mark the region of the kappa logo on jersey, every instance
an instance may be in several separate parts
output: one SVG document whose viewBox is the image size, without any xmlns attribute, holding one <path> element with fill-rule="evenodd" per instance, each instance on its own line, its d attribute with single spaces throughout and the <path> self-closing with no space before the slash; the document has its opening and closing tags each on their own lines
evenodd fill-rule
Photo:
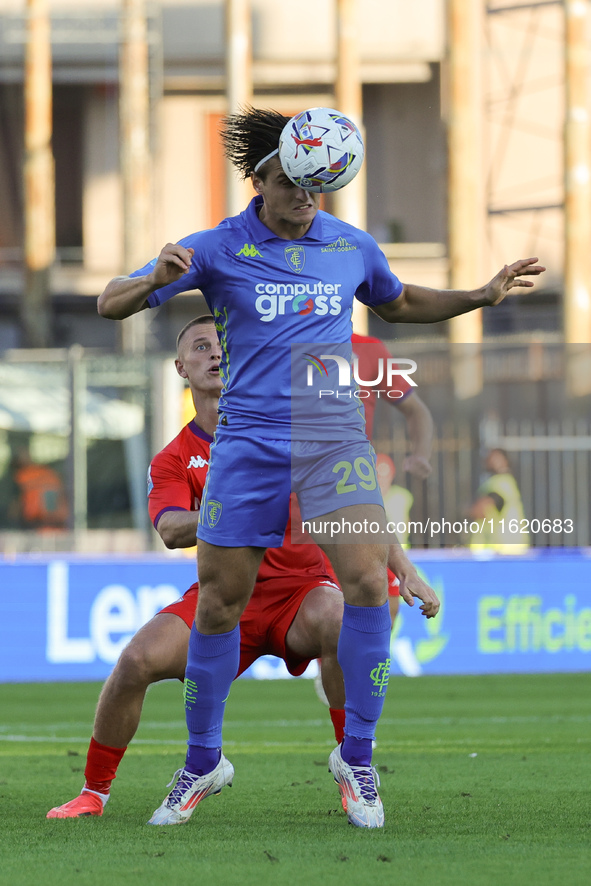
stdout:
<svg viewBox="0 0 591 886">
<path fill-rule="evenodd" d="M 207 522 L 210 528 L 214 528 L 220 520 L 222 512 L 222 505 L 220 502 L 213 500 L 208 500 L 206 506 L 206 514 Z"/>
<path fill-rule="evenodd" d="M 286 247 L 284 251 L 285 260 L 289 268 L 299 274 L 302 272 L 305 264 L 305 250 L 303 246 L 299 245 Z"/>
<path fill-rule="evenodd" d="M 234 255 L 238 256 L 242 256 L 251 258 L 262 257 L 262 254 L 254 244 L 249 244 L 245 242 L 241 250 Z"/>
<path fill-rule="evenodd" d="M 147 492 L 148 498 L 154 487 L 154 485 L 151 474 L 151 464 L 148 469 L 147 476 Z"/>
<path fill-rule="evenodd" d="M 202 468 L 208 466 L 208 461 L 204 460 L 199 454 L 197 457 L 191 456 L 187 469 L 194 468 Z"/>
<path fill-rule="evenodd" d="M 353 251 L 357 250 L 357 246 L 349 243 L 344 237 L 339 237 L 336 241 L 321 248 L 321 253 L 329 253 L 349 251 Z"/>
<path fill-rule="evenodd" d="M 262 322 L 270 322 L 278 316 L 295 313 L 301 315 L 313 314 L 320 316 L 329 314 L 335 316 L 340 314 L 342 297 L 338 293 L 342 285 L 341 283 L 326 283 L 319 281 L 315 283 L 258 283 L 255 287 L 255 291 L 258 296 L 255 302 L 255 309 L 261 316 Z"/>
</svg>

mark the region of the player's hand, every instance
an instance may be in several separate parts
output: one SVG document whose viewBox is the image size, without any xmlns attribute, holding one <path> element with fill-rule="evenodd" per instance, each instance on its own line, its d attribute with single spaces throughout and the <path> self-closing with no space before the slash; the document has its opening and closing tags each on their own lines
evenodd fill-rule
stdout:
<svg viewBox="0 0 591 886">
<path fill-rule="evenodd" d="M 419 479 L 426 479 L 432 472 L 432 467 L 429 461 L 426 457 L 416 454 L 410 454 L 405 457 L 403 464 L 403 470 L 408 472 Z"/>
<path fill-rule="evenodd" d="M 178 244 L 169 243 L 164 246 L 159 255 L 153 270 L 150 275 L 152 282 L 156 288 L 160 288 L 178 280 L 183 274 L 187 274 L 191 268 L 191 261 L 195 251 L 191 248 L 186 248 Z"/>
<path fill-rule="evenodd" d="M 538 257 L 531 258 L 517 261 L 510 265 L 506 265 L 488 284 L 485 289 L 486 304 L 492 306 L 499 304 L 513 288 L 530 288 L 535 284 L 531 281 L 520 279 L 521 276 L 540 276 L 547 268 L 537 265 Z"/>
<path fill-rule="evenodd" d="M 436 616 L 439 611 L 440 606 L 440 602 L 434 590 L 414 571 L 404 576 L 399 576 L 400 585 L 399 589 L 400 595 L 409 606 L 414 606 L 414 597 L 422 601 L 420 608 L 423 615 L 427 618 L 432 618 Z"/>
</svg>

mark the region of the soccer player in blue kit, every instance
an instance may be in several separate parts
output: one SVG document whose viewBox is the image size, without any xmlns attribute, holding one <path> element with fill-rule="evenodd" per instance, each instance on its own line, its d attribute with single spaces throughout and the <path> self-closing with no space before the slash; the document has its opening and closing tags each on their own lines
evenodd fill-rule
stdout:
<svg viewBox="0 0 591 886">
<path fill-rule="evenodd" d="M 154 308 L 180 292 L 200 288 L 215 319 L 222 350 L 220 415 L 197 529 L 200 594 L 189 646 L 185 685 L 185 705 L 189 739 L 186 763 L 175 786 L 151 819 L 151 824 L 174 824 L 184 819 L 178 814 L 231 782 L 235 770 L 222 753 L 222 726 L 225 704 L 239 661 L 239 618 L 248 601 L 265 548 L 281 545 L 287 521 L 290 491 L 297 492 L 303 520 L 321 525 L 378 527 L 362 537 L 341 536 L 357 543 L 337 543 L 329 533 L 311 532 L 330 559 L 346 599 L 337 655 L 344 674 L 346 701 L 345 739 L 330 755 L 329 768 L 337 783 L 349 822 L 359 827 L 383 827 L 384 814 L 372 762 L 372 741 L 383 706 L 389 671 L 390 619 L 387 598 L 387 564 L 400 579 L 400 594 L 411 606 L 418 597 L 424 617 L 435 617 L 440 603 L 397 544 L 379 543 L 386 519 L 375 473 L 374 453 L 364 433 L 363 417 L 353 396 L 328 397 L 318 409 L 303 381 L 299 388 L 293 368 L 332 354 L 323 363 L 325 388 L 338 390 L 342 360 L 350 357 L 352 299 L 357 298 L 388 322 L 434 323 L 483 306 L 499 304 L 512 288 L 533 286 L 519 275 L 538 275 L 544 271 L 533 257 L 506 266 L 486 285 L 474 291 L 441 291 L 399 282 L 372 237 L 319 209 L 319 195 L 296 187 L 286 176 L 277 157 L 280 134 L 289 119 L 273 111 L 249 109 L 225 119 L 222 135 L 227 155 L 245 179 L 251 178 L 256 195 L 245 211 L 212 229 L 190 235 L 176 244 L 167 244 L 156 259 L 129 276 L 113 278 L 98 299 L 99 315 L 120 320 L 146 308 Z"/>
</svg>

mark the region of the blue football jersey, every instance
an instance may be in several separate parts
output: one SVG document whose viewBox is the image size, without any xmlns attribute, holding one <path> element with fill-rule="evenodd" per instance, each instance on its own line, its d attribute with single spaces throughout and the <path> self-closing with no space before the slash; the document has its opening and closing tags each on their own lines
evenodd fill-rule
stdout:
<svg viewBox="0 0 591 886">
<path fill-rule="evenodd" d="M 371 236 L 320 210 L 305 236 L 292 242 L 278 237 L 257 218 L 263 198 L 255 197 L 244 212 L 220 223 L 216 228 L 192 234 L 179 242 L 194 251 L 191 270 L 174 283 L 153 292 L 147 302 L 154 308 L 182 291 L 200 289 L 215 319 L 223 354 L 221 370 L 224 386 L 219 406 L 228 429 L 274 439 L 341 439 L 349 430 L 353 436 L 363 433 L 363 413 L 355 384 L 345 366 L 351 359 L 352 310 L 354 297 L 370 307 L 393 301 L 402 292 L 402 284 L 389 268 L 387 260 Z M 140 276 L 150 272 L 157 259 L 130 275 Z"/>
</svg>

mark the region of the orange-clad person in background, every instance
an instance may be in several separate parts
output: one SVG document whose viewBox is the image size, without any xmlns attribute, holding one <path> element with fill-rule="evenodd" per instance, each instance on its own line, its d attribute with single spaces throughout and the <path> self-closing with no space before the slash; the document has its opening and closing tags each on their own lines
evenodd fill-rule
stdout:
<svg viewBox="0 0 591 886">
<path fill-rule="evenodd" d="M 67 498 L 62 479 L 58 472 L 48 465 L 34 462 L 27 446 L 17 450 L 14 460 L 13 482 L 15 487 L 15 494 L 9 509 L 9 517 L 19 529 L 40 531 L 47 530 L 58 530 L 67 528 L 69 512 Z"/>
</svg>

